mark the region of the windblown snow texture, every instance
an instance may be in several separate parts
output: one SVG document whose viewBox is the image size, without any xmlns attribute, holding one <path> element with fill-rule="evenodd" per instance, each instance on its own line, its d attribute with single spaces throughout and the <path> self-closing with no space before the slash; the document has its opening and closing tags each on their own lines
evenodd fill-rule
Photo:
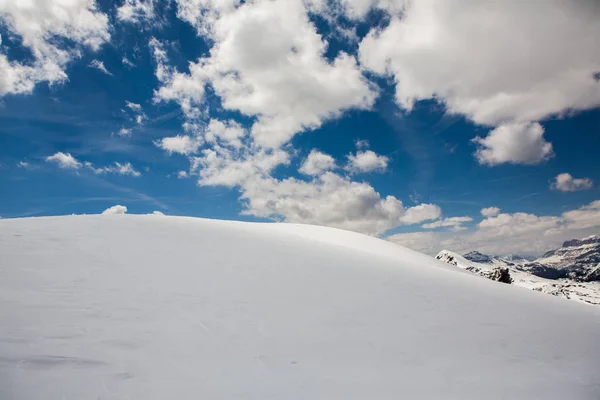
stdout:
<svg viewBox="0 0 600 400">
<path fill-rule="evenodd" d="M 3 399 L 345 399 L 567 399 L 600 399 L 599 363 L 600 309 L 476 277 L 428 257 L 378 239 L 329 228 L 281 224 L 254 224 L 159 216 L 106 215 L 0 220 L 0 385 Z"/>
</svg>

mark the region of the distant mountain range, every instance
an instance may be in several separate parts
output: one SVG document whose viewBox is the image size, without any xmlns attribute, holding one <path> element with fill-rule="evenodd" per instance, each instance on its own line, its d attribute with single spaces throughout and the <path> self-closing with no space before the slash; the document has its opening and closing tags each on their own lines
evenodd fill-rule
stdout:
<svg viewBox="0 0 600 400">
<path fill-rule="evenodd" d="M 583 239 L 574 239 L 564 242 L 561 248 L 549 251 L 539 258 L 533 259 L 517 255 L 499 256 L 493 256 L 474 251 L 461 255 L 448 250 L 442 250 L 435 258 L 487 278 L 528 288 L 557 296 L 593 304 L 600 305 L 600 236 L 591 236 Z"/>
<path fill-rule="evenodd" d="M 595 235 L 580 240 L 574 239 L 564 242 L 561 248 L 549 251 L 540 258 L 520 266 L 524 270 L 538 276 L 550 279 L 570 278 L 575 280 L 587 282 L 600 280 L 600 236 Z"/>
</svg>

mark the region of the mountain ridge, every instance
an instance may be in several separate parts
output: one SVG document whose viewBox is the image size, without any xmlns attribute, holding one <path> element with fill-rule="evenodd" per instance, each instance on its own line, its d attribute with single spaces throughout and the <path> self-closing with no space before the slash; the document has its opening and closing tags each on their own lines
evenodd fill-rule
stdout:
<svg viewBox="0 0 600 400">
<path fill-rule="evenodd" d="M 571 239 L 564 242 L 562 247 L 547 252 L 542 256 L 530 262 L 521 257 L 521 262 L 516 262 L 519 256 L 510 258 L 498 257 L 485 254 L 478 251 L 472 251 L 462 256 L 449 250 L 442 250 L 435 258 L 439 260 L 489 279 L 497 280 L 500 272 L 507 270 L 513 280 L 513 284 L 546 293 L 595 305 L 600 305 L 600 260 L 600 236 L 594 235 L 581 239 Z"/>
</svg>

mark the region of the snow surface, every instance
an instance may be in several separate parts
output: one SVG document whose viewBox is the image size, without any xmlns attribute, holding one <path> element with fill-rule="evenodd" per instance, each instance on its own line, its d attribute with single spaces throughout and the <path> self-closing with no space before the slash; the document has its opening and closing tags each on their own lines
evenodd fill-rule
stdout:
<svg viewBox="0 0 600 400">
<path fill-rule="evenodd" d="M 106 215 L 0 220 L 0 399 L 345 399 L 596 399 L 600 398 L 600 309 L 476 277 L 416 252 L 373 238 L 329 228 L 281 224 L 256 224 L 161 216 Z"/>
</svg>

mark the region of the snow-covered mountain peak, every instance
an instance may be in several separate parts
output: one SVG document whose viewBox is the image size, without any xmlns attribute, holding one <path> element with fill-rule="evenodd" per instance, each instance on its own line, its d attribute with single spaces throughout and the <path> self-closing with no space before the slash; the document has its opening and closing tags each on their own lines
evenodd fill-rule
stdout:
<svg viewBox="0 0 600 400">
<path fill-rule="evenodd" d="M 471 252 L 464 254 L 464 258 L 473 262 L 482 263 L 492 263 L 493 259 L 494 258 L 490 256 L 477 251 L 471 251 Z"/>
<path fill-rule="evenodd" d="M 535 275 L 547 278 L 569 278 L 584 281 L 593 281 L 600 280 L 600 236 L 593 235 L 582 239 L 573 239 L 564 242 L 562 247 L 557 249 L 546 252 L 543 256 L 531 262 L 522 264 L 521 269 L 530 272 Z"/>
</svg>

